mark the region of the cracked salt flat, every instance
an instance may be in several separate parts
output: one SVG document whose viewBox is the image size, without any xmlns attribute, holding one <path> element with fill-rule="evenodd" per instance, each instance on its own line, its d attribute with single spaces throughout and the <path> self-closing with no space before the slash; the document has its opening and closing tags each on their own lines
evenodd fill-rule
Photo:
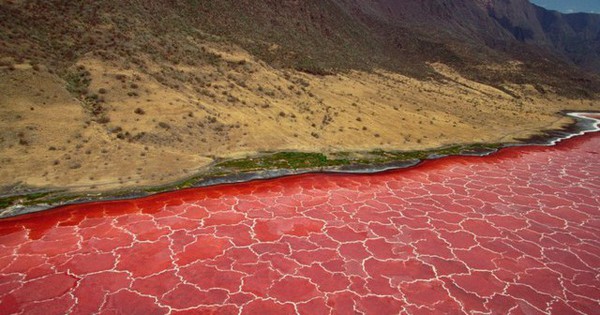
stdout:
<svg viewBox="0 0 600 315">
<path fill-rule="evenodd" d="M 0 314 L 112 314 L 423 314 L 430 313 L 505 314 L 594 314 L 600 310 L 600 134 L 590 134 L 561 142 L 555 147 L 513 147 L 487 157 L 453 157 L 427 162 L 416 168 L 371 175 L 335 175 L 315 174 L 173 192 L 135 200 L 68 206 L 55 210 L 0 221 Z"/>
</svg>

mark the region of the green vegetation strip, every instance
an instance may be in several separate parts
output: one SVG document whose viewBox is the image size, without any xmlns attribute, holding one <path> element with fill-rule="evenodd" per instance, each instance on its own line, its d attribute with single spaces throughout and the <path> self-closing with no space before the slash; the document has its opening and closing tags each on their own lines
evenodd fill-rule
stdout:
<svg viewBox="0 0 600 315">
<path fill-rule="evenodd" d="M 46 200 L 49 195 L 53 193 L 49 192 L 44 192 L 42 193 L 35 193 L 19 195 L 12 196 L 0 198 L 0 209 L 6 208 L 15 204 L 28 205 L 34 205 L 42 202 L 39 200 Z"/>
<path fill-rule="evenodd" d="M 105 199 L 114 199 L 145 196 L 149 194 L 193 187 L 204 180 L 213 179 L 234 175 L 271 170 L 320 170 L 333 169 L 345 166 L 378 166 L 400 162 L 423 160 L 433 156 L 442 156 L 493 151 L 502 148 L 502 144 L 472 144 L 420 151 L 388 151 L 378 150 L 367 152 L 338 152 L 327 155 L 322 153 L 288 152 L 264 153 L 256 156 L 238 159 L 226 160 L 215 164 L 212 168 L 205 172 L 173 184 L 133 189 L 125 189 L 91 196 L 84 194 L 75 194 L 62 191 L 42 192 L 18 195 L 0 198 L 0 210 L 17 205 L 28 207 L 39 205 L 58 205 L 75 202 L 91 201 Z"/>
<path fill-rule="evenodd" d="M 310 168 L 330 166 L 348 165 L 349 161 L 345 159 L 329 159 L 323 153 L 284 152 L 278 152 L 280 153 L 269 154 L 258 157 L 247 158 L 231 160 L 216 164 L 216 167 L 229 169 L 239 171 L 270 169 L 295 169 Z"/>
<path fill-rule="evenodd" d="M 218 163 L 214 166 L 218 169 L 225 170 L 229 173 L 276 169 L 308 169 L 343 166 L 358 165 L 377 165 L 415 160 L 421 160 L 426 159 L 431 156 L 439 156 L 465 154 L 465 153 L 495 150 L 502 146 L 499 144 L 473 144 L 471 145 L 455 146 L 437 149 L 420 151 L 387 151 L 379 150 L 363 153 L 356 153 L 344 152 L 332 153 L 329 157 L 322 153 L 285 152 L 271 153 L 266 153 L 259 156 L 230 160 Z"/>
</svg>

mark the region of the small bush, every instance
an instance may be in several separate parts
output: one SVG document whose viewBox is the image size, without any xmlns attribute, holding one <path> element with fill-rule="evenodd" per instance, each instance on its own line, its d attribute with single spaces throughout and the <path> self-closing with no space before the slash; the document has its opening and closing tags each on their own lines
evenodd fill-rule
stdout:
<svg viewBox="0 0 600 315">
<path fill-rule="evenodd" d="M 98 123 L 101 124 L 105 124 L 109 122 L 110 122 L 110 118 L 107 116 L 102 116 L 96 119 L 97 124 Z"/>
<path fill-rule="evenodd" d="M 167 130 L 171 128 L 170 125 L 164 122 L 159 122 L 158 125 L 159 127 Z"/>
<path fill-rule="evenodd" d="M 327 69 L 322 66 L 317 61 L 310 59 L 302 59 L 304 60 L 300 60 L 295 66 L 295 69 L 298 71 L 303 72 L 314 75 L 323 76 L 335 74 L 331 70 Z"/>
</svg>

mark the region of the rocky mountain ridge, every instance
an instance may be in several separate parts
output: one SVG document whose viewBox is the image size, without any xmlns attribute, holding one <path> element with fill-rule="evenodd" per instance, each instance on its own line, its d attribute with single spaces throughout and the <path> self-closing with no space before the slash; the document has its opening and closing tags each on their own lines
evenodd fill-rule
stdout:
<svg viewBox="0 0 600 315">
<path fill-rule="evenodd" d="M 382 0 L 368 2 L 353 0 L 337 0 L 340 7 L 354 7 L 364 14 L 391 24 L 405 27 L 426 33 L 441 40 L 447 38 L 484 46 L 510 54 L 510 49 L 502 49 L 517 42 L 529 45 L 534 49 L 540 48 L 564 61 L 570 62 L 584 69 L 598 73 L 600 68 L 600 15 L 583 13 L 564 14 L 537 6 L 526 0 L 462 0 L 452 1 L 430 0 L 425 1 L 409 0 L 404 1 Z"/>
</svg>

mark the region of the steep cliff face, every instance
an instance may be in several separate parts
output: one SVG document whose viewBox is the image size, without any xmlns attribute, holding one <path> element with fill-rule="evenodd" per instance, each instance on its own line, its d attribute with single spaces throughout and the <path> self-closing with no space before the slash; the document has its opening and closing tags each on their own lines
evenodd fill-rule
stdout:
<svg viewBox="0 0 600 315">
<path fill-rule="evenodd" d="M 531 43 L 544 46 L 548 44 L 548 40 L 538 20 L 536 7 L 531 4 L 526 0 L 494 0 L 487 5 L 487 15 L 499 24 L 503 29 L 511 34 L 514 39 L 522 42 Z"/>
<path fill-rule="evenodd" d="M 506 31 L 512 35 L 512 39 L 544 49 L 587 70 L 600 73 L 600 15 L 583 13 L 571 14 L 565 14 L 548 10 L 530 3 L 526 0 L 494 0 L 487 3 L 487 14 L 493 19 Z"/>
<path fill-rule="evenodd" d="M 437 60 L 460 69 L 467 76 L 490 83 L 501 81 L 528 83 L 548 83 L 566 91 L 573 91 L 579 89 L 595 91 L 597 76 L 600 72 L 600 15 L 590 14 L 563 14 L 536 6 L 525 0 L 457 0 L 453 1 L 431 0 L 375 0 L 371 1 L 349 0 L 331 0 L 352 16 L 370 26 L 370 31 L 384 38 L 382 41 L 388 55 L 402 57 L 417 56 L 425 60 Z M 522 73 L 499 73 L 487 70 L 481 71 L 480 65 L 509 62 L 515 59 L 526 66 Z"/>
<path fill-rule="evenodd" d="M 366 15 L 383 20 L 390 24 L 407 27 L 432 35 L 457 37 L 470 40 L 481 39 L 486 36 L 501 37 L 506 37 L 505 33 L 497 28 L 487 15 L 487 1 L 461 0 L 452 1 L 432 0 L 408 0 L 404 1 L 384 0 L 377 0 L 368 2 L 357 0 L 335 0 L 342 6 L 359 8 Z"/>
<path fill-rule="evenodd" d="M 600 73 L 600 15 L 596 14 L 585 14 L 581 13 L 573 14 L 562 14 L 537 7 L 536 12 L 539 22 L 548 40 L 551 44 L 553 49 L 569 59 L 577 65 L 585 69 Z"/>
<path fill-rule="evenodd" d="M 539 54 L 541 49 L 545 53 L 595 72 L 600 72 L 600 15 L 579 13 L 575 14 L 564 14 L 554 11 L 550 11 L 532 4 L 526 0 L 459 0 L 453 1 L 431 0 L 407 0 L 403 1 L 385 0 L 376 0 L 367 2 L 358 0 L 334 0 L 341 8 L 352 8 L 353 11 L 388 24 L 406 28 L 425 34 L 431 38 L 455 46 L 452 41 L 459 40 L 462 45 L 481 45 L 510 54 L 514 46 L 522 43 L 527 45 L 520 48 L 519 53 L 528 46 Z"/>
</svg>

